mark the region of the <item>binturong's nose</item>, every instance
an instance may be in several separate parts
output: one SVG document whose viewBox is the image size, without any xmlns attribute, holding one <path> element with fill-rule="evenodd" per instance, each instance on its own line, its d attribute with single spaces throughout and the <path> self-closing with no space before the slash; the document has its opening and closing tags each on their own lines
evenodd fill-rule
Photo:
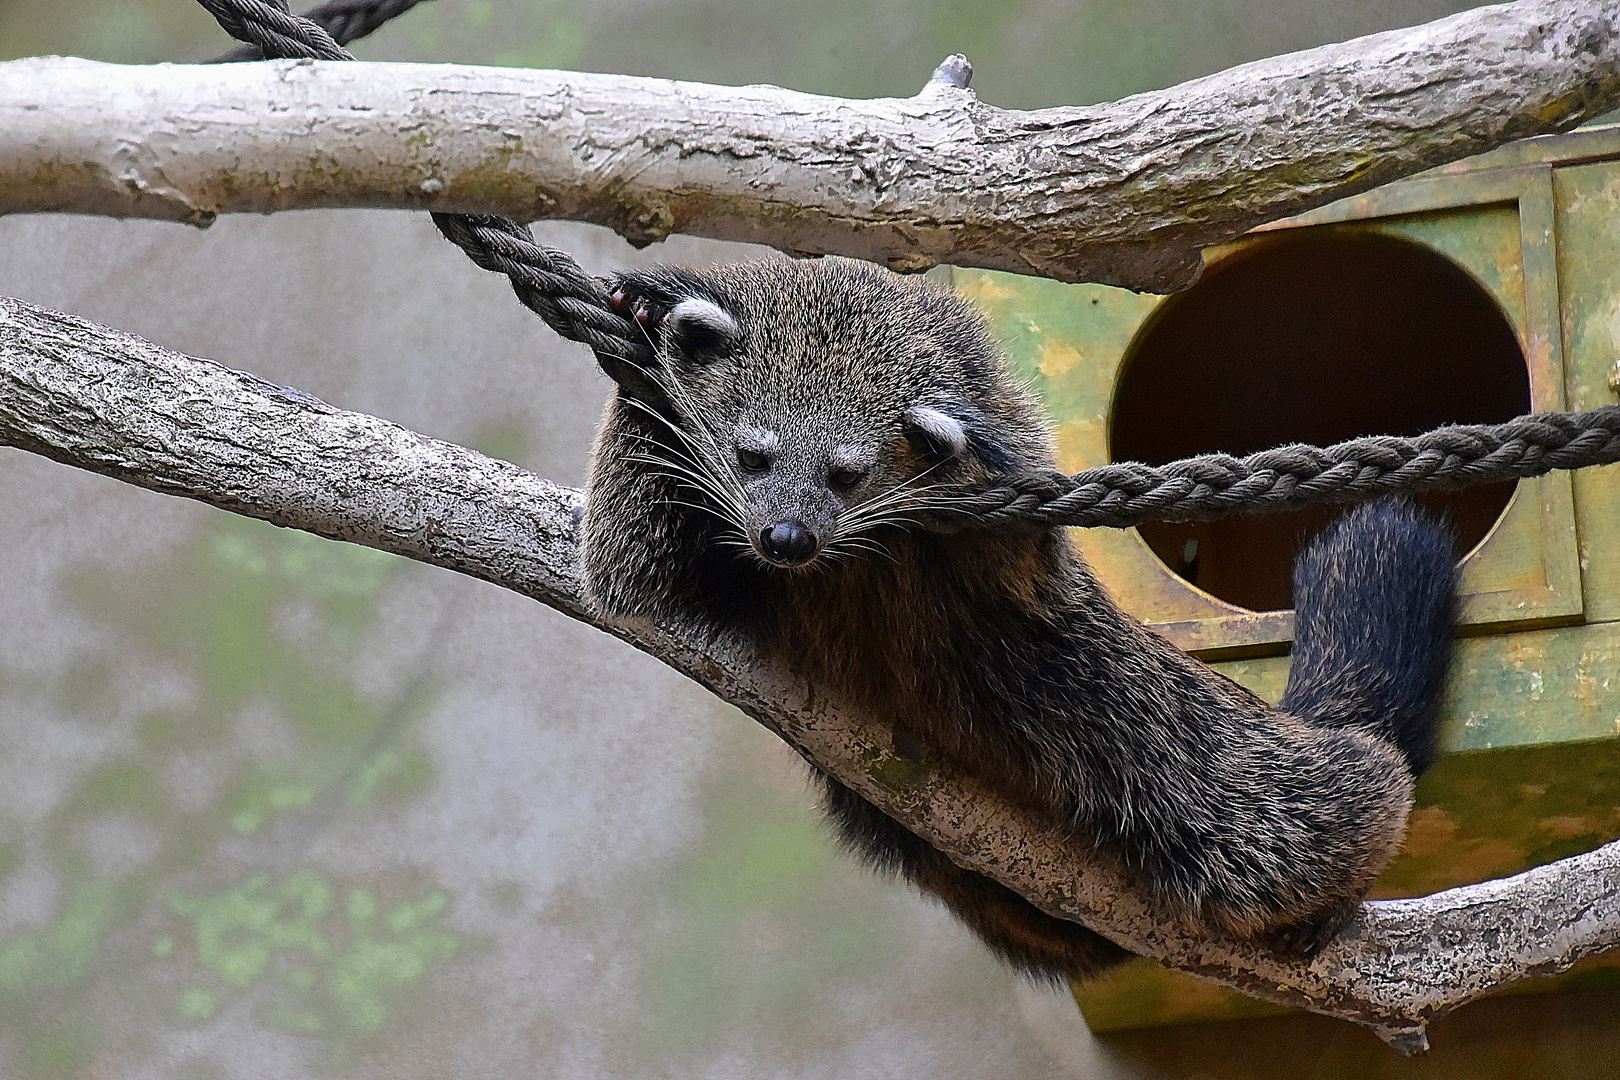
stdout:
<svg viewBox="0 0 1620 1080">
<path fill-rule="evenodd" d="M 802 524 L 796 521 L 784 521 L 762 531 L 759 538 L 760 548 L 765 557 L 774 564 L 785 566 L 797 566 L 806 563 L 817 554 L 819 546 L 813 534 Z"/>
</svg>

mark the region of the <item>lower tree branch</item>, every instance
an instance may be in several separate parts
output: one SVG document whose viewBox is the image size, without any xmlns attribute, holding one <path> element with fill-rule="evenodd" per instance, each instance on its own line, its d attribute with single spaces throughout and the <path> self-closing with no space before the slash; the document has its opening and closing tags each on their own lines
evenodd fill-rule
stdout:
<svg viewBox="0 0 1620 1080">
<path fill-rule="evenodd" d="M 734 641 L 701 639 L 685 627 L 611 624 L 592 616 L 582 601 L 574 533 L 582 496 L 511 465 L 205 361 L 170 352 L 143 340 L 15 300 L 0 300 L 0 442 L 147 488 L 469 574 L 531 597 L 615 635 L 713 690 L 958 862 L 1006 884 L 1054 915 L 1088 924 L 1131 950 L 1265 999 L 1355 1021 L 1408 1053 L 1425 1048 L 1427 1021 L 1508 982 L 1563 970 L 1585 956 L 1620 946 L 1620 843 L 1505 879 L 1412 900 L 1368 903 L 1347 932 L 1307 966 L 1281 960 L 1251 943 L 1207 937 L 1155 917 L 1112 862 L 949 768 L 921 766 L 895 758 L 887 730 Z"/>
</svg>

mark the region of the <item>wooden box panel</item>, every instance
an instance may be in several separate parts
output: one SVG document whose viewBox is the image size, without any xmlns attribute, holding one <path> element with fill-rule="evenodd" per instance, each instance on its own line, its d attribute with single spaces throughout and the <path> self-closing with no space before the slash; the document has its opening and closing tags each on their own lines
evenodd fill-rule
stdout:
<svg viewBox="0 0 1620 1080">
<path fill-rule="evenodd" d="M 1251 255 L 1287 229 L 1292 236 L 1354 232 L 1400 237 L 1440 253 L 1464 270 L 1493 297 L 1514 330 L 1526 360 L 1533 410 L 1566 408 L 1550 167 L 1532 167 L 1483 176 L 1466 175 L 1397 185 L 1267 229 L 1206 255 L 1210 267 Z M 1043 394 L 1058 427 L 1061 467 L 1072 472 L 1109 461 L 1109 427 L 1115 390 L 1134 345 L 1177 298 L 1137 294 L 1104 286 L 1064 284 L 992 272 L 953 270 L 952 285 L 983 308 L 1018 369 Z M 1521 483 L 1504 515 L 1463 563 L 1463 624 L 1477 630 L 1577 621 L 1583 612 L 1571 478 L 1563 473 Z M 1077 534 L 1085 556 L 1123 607 L 1184 649 L 1209 659 L 1241 651 L 1281 651 L 1292 636 L 1291 611 L 1248 612 L 1195 587 L 1164 564 L 1135 530 L 1093 529 Z"/>
<path fill-rule="evenodd" d="M 1620 465 L 1520 483 L 1499 520 L 1463 561 L 1463 628 L 1446 700 L 1442 759 L 1421 781 L 1405 847 L 1379 880 L 1374 896 L 1417 895 L 1516 872 L 1620 837 Z M 1279 239 L 1352 233 L 1396 237 L 1445 256 L 1489 294 L 1518 337 L 1535 409 L 1591 408 L 1616 401 L 1620 366 L 1620 126 L 1531 140 L 1274 225 L 1206 255 L 1211 268 L 1251 255 Z M 984 310 L 1019 370 L 1044 397 L 1057 427 L 1062 467 L 1072 472 L 1108 461 L 1115 390 L 1133 349 L 1177 300 L 1098 286 L 1072 286 L 990 272 L 953 270 L 950 281 Z M 1173 571 L 1135 530 L 1077 530 L 1077 541 L 1100 578 L 1128 612 L 1274 702 L 1286 684 L 1291 612 L 1244 610 L 1198 588 Z M 1088 1022 L 1098 1031 L 1264 1015 L 1281 1010 L 1140 959 L 1074 990 Z M 1620 985 L 1620 958 L 1599 958 L 1554 979 L 1521 984 L 1515 993 Z"/>
</svg>

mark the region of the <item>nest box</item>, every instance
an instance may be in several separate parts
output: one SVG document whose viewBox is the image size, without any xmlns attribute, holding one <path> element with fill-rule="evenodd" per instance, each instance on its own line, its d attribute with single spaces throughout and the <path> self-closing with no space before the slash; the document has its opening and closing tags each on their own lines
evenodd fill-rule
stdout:
<svg viewBox="0 0 1620 1080">
<path fill-rule="evenodd" d="M 1117 460 L 1163 462 L 1215 450 L 1239 455 L 1288 442 L 1327 444 L 1366 434 L 1416 434 L 1446 423 L 1495 422 L 1533 411 L 1587 409 L 1615 402 L 1620 373 L 1620 131 L 1620 125 L 1532 139 L 1272 225 L 1205 253 L 1206 272 L 1190 291 L 1167 297 L 956 268 L 952 286 L 980 306 L 1020 372 L 1042 393 L 1057 427 L 1061 466 L 1071 472 Z M 1452 516 L 1461 560 L 1462 621 L 1444 719 L 1443 757 L 1419 783 L 1405 846 L 1375 887 L 1375 897 L 1414 896 L 1513 873 L 1620 838 L 1620 465 L 1423 497 Z M 1077 531 L 1077 541 L 1102 582 L 1128 611 L 1179 646 L 1275 702 L 1284 688 L 1292 629 L 1290 570 L 1295 552 L 1337 511 L 1317 509 L 1209 522 Z M 1075 990 L 1094 1031 L 1250 1016 L 1281 1010 L 1142 959 Z M 1528 990 L 1620 983 L 1620 957 L 1590 961 L 1560 977 L 1522 985 Z"/>
</svg>

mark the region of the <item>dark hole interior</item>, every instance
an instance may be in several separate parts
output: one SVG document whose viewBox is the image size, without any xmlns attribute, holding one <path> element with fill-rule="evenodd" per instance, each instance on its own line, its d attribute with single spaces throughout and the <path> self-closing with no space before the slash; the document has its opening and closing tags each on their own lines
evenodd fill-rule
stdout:
<svg viewBox="0 0 1620 1080">
<path fill-rule="evenodd" d="M 1140 337 L 1124 366 L 1114 399 L 1111 435 L 1112 459 L 1155 463 L 1220 450 L 1237 456 L 1291 441 L 1323 445 L 1367 434 L 1416 434 L 1443 424 L 1503 421 L 1531 410 L 1527 367 L 1512 327 L 1484 289 L 1451 261 L 1415 243 L 1367 234 L 1321 231 L 1282 237 L 1211 269 L 1196 286 L 1170 303 Z M 1161 560 L 1196 586 L 1230 603 L 1261 612 L 1291 607 L 1291 566 L 1298 549 L 1344 509 L 1321 507 L 1268 515 L 1231 517 L 1211 523 L 1142 525 L 1140 532 Z M 1460 557 L 1480 541 L 1503 512 L 1514 488 L 1509 482 L 1421 496 L 1420 502 L 1451 515 Z"/>
</svg>

